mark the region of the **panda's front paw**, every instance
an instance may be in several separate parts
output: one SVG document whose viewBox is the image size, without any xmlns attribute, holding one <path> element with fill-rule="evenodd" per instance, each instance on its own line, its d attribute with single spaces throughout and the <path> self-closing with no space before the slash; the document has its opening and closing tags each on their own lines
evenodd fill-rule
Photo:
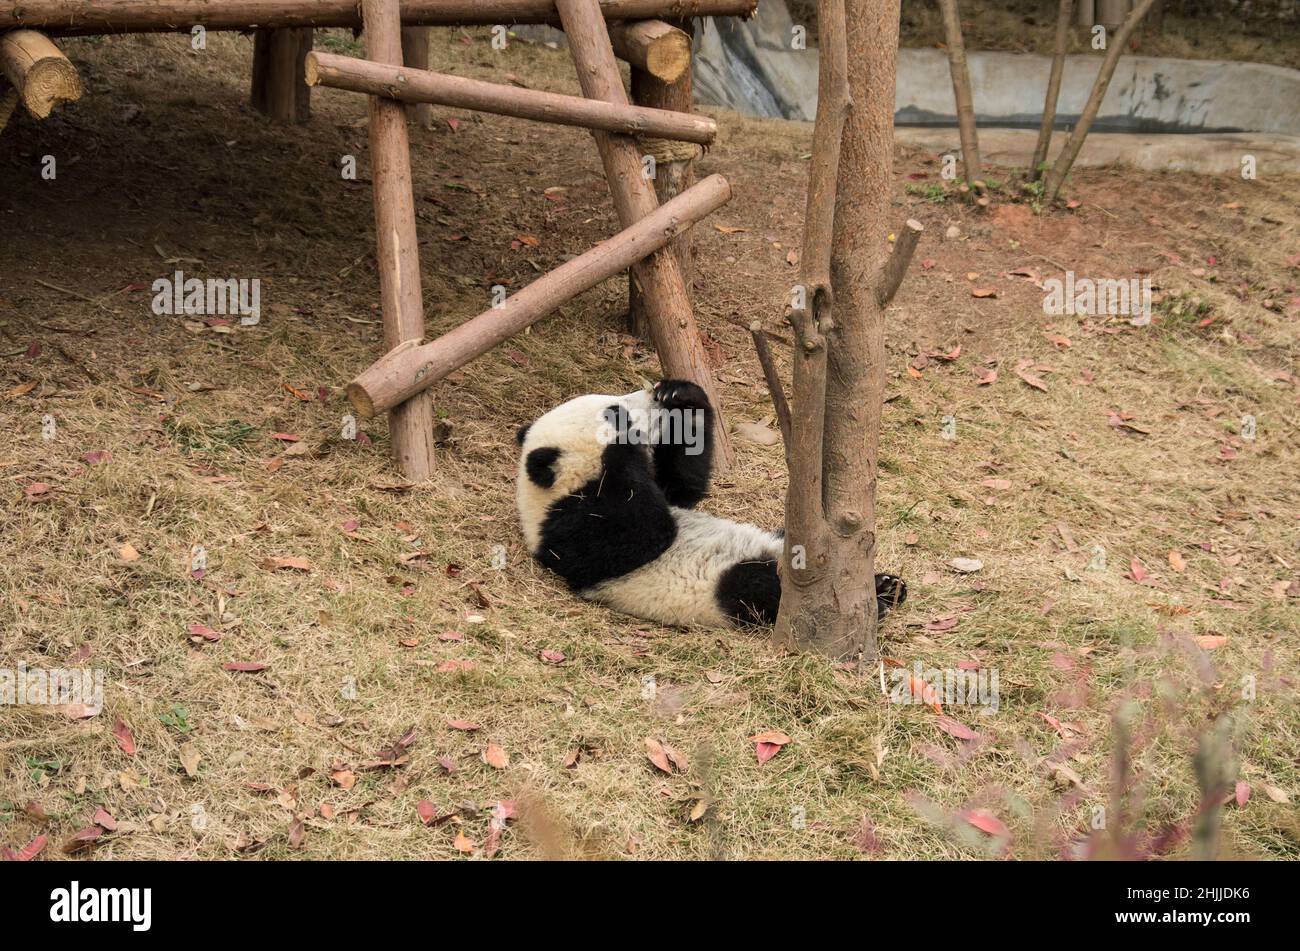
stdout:
<svg viewBox="0 0 1300 951">
<path fill-rule="evenodd" d="M 887 574 L 876 574 L 875 579 L 878 613 L 878 620 L 883 620 L 891 609 L 903 603 L 907 596 L 907 586 L 903 579 Z"/>
<path fill-rule="evenodd" d="M 708 396 L 703 389 L 695 383 L 687 381 L 666 379 L 656 384 L 653 394 L 655 402 L 667 409 L 679 408 L 685 409 L 709 408 Z"/>
</svg>

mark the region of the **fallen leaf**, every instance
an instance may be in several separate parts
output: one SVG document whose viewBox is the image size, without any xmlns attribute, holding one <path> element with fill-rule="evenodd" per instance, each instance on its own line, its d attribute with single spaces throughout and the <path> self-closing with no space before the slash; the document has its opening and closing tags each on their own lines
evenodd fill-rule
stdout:
<svg viewBox="0 0 1300 951">
<path fill-rule="evenodd" d="M 1291 800 L 1288 793 L 1276 786 L 1268 784 L 1262 784 L 1261 788 L 1268 797 L 1273 801 L 1280 804 L 1288 804 Z"/>
<path fill-rule="evenodd" d="M 959 573 L 973 573 L 981 571 L 984 567 L 983 562 L 979 559 L 963 557 L 957 557 L 950 560 L 949 566 Z"/>
<path fill-rule="evenodd" d="M 140 554 L 136 548 L 129 543 L 125 543 L 119 548 L 118 553 L 120 559 L 125 562 L 132 562 L 136 561 L 140 558 Z"/>
<path fill-rule="evenodd" d="M 258 672 L 266 669 L 267 665 L 259 662 L 229 662 L 224 664 L 222 669 L 229 671 L 249 673 Z"/>
<path fill-rule="evenodd" d="M 672 774 L 674 770 L 664 745 L 656 739 L 647 737 L 645 743 L 647 757 L 655 767 L 667 774 Z"/>
<path fill-rule="evenodd" d="M 134 756 L 136 751 L 135 739 L 131 728 L 119 716 L 114 725 L 112 732 L 121 750 L 128 756 Z"/>
<path fill-rule="evenodd" d="M 465 731 L 475 731 L 481 729 L 481 724 L 463 720 L 453 719 L 447 721 L 447 725 L 450 729 Z"/>
<path fill-rule="evenodd" d="M 482 758 L 485 763 L 497 769 L 505 769 L 509 764 L 509 754 L 501 747 L 493 743 L 489 743 L 482 754 Z"/>
<path fill-rule="evenodd" d="M 201 754 L 196 746 L 192 743 L 186 743 L 179 749 L 179 758 L 186 775 L 191 778 L 195 777 L 198 772 L 198 767 L 201 760 Z"/>
<path fill-rule="evenodd" d="M 1042 392 L 1048 392 L 1048 388 L 1045 382 L 1039 377 L 1033 374 L 1029 373 L 1027 369 L 1018 369 L 1014 372 L 1027 385 Z"/>
<path fill-rule="evenodd" d="M 987 810 L 983 809 L 970 809 L 961 812 L 961 818 L 974 827 L 990 835 L 997 837 L 1010 837 L 1010 833 L 1007 827 L 997 817 Z"/>
<path fill-rule="evenodd" d="M 1170 565 L 1176 572 L 1181 573 L 1185 572 L 1187 566 L 1185 558 L 1176 550 L 1170 550 L 1168 554 L 1168 561 Z"/>
<path fill-rule="evenodd" d="M 1200 635 L 1192 638 L 1198 646 L 1207 651 L 1216 649 L 1227 643 L 1229 637 L 1220 635 Z"/>
<path fill-rule="evenodd" d="M 453 843 L 454 848 L 458 851 L 464 854 L 471 854 L 474 850 L 474 844 L 462 831 L 457 833 Z"/>
<path fill-rule="evenodd" d="M 103 828 L 97 825 L 93 825 L 81 829 L 63 844 L 62 851 L 66 854 L 73 854 L 91 847 L 103 834 Z"/>
<path fill-rule="evenodd" d="M 1245 806 L 1249 800 L 1251 795 L 1251 788 L 1249 784 L 1245 782 L 1239 781 L 1235 783 L 1234 792 L 1234 798 L 1235 804 L 1239 807 Z"/>
<path fill-rule="evenodd" d="M 288 557 L 284 558 L 265 558 L 261 563 L 262 567 L 269 570 L 291 570 L 309 572 L 313 569 L 310 560 L 302 557 Z"/>
<path fill-rule="evenodd" d="M 979 739 L 979 734 L 955 719 L 946 715 L 940 715 L 936 722 L 939 729 L 960 740 L 970 741 Z"/>
</svg>

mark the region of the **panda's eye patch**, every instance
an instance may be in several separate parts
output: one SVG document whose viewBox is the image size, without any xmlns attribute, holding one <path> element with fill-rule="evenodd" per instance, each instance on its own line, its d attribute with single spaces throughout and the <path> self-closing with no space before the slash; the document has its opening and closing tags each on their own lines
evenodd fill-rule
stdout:
<svg viewBox="0 0 1300 951">
<path fill-rule="evenodd" d="M 532 450 L 527 456 L 525 465 L 528 476 L 532 482 L 542 488 L 551 488 L 554 484 L 556 475 L 552 467 L 560 455 L 560 449 L 552 447 L 543 447 Z"/>
</svg>

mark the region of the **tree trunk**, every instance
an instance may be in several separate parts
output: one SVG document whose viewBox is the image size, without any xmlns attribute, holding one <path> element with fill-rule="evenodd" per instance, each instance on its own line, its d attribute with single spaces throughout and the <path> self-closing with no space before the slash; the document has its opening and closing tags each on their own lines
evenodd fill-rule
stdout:
<svg viewBox="0 0 1300 951">
<path fill-rule="evenodd" d="M 1070 31 L 1074 0 L 1059 0 L 1054 49 L 1048 85 L 1045 97 L 1039 135 L 1027 177 L 1033 182 L 1041 178 L 1051 142 Z"/>
<path fill-rule="evenodd" d="M 981 166 L 971 85 L 965 52 L 957 0 L 939 0 L 944 22 L 948 56 L 956 106 L 965 180 L 969 183 L 981 178 Z"/>
<path fill-rule="evenodd" d="M 1079 153 L 1104 99 L 1118 62 L 1132 33 L 1156 0 L 1138 0 L 1137 5 L 1119 29 L 1108 38 L 1106 55 L 1080 118 L 1045 179 L 1044 193 L 1047 201 L 1054 201 L 1059 195 L 1063 183 Z"/>
<path fill-rule="evenodd" d="M 874 573 L 876 468 L 885 372 L 883 308 L 877 288 L 886 273 L 884 222 L 889 211 L 893 145 L 893 121 L 900 0 L 820 0 L 819 27 L 823 61 L 819 84 L 821 99 L 814 136 L 814 162 L 835 161 L 830 239 L 825 235 L 825 181 L 818 180 L 823 170 L 814 164 L 803 257 L 821 263 L 829 252 L 829 288 L 808 286 L 810 315 L 796 312 L 795 382 L 787 521 L 787 547 L 776 639 L 785 644 L 873 664 L 878 657 Z M 825 139 L 844 123 L 837 137 L 838 155 L 825 160 Z M 803 569 L 793 562 L 794 546 L 805 546 Z M 840 69 L 847 80 L 847 101 L 841 97 Z M 813 462 L 801 457 L 822 444 Z M 816 402 L 819 387 L 825 390 L 824 406 Z"/>
</svg>

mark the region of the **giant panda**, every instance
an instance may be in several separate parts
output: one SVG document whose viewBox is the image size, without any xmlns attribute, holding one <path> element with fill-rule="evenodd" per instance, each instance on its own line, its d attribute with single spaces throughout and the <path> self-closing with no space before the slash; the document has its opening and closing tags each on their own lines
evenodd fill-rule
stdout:
<svg viewBox="0 0 1300 951">
<path fill-rule="evenodd" d="M 781 590 L 776 566 L 783 552 L 783 535 L 697 511 L 695 505 L 707 494 L 711 478 L 714 414 L 704 390 L 689 381 L 663 380 L 650 391 L 638 391 L 623 396 L 587 395 L 574 398 L 519 429 L 516 437 L 521 448 L 516 489 L 518 510 L 528 551 L 544 566 L 559 575 L 576 594 L 627 614 L 672 626 L 725 626 L 775 623 Z M 879 616 L 906 599 L 906 584 L 892 575 L 875 576 Z"/>
</svg>

